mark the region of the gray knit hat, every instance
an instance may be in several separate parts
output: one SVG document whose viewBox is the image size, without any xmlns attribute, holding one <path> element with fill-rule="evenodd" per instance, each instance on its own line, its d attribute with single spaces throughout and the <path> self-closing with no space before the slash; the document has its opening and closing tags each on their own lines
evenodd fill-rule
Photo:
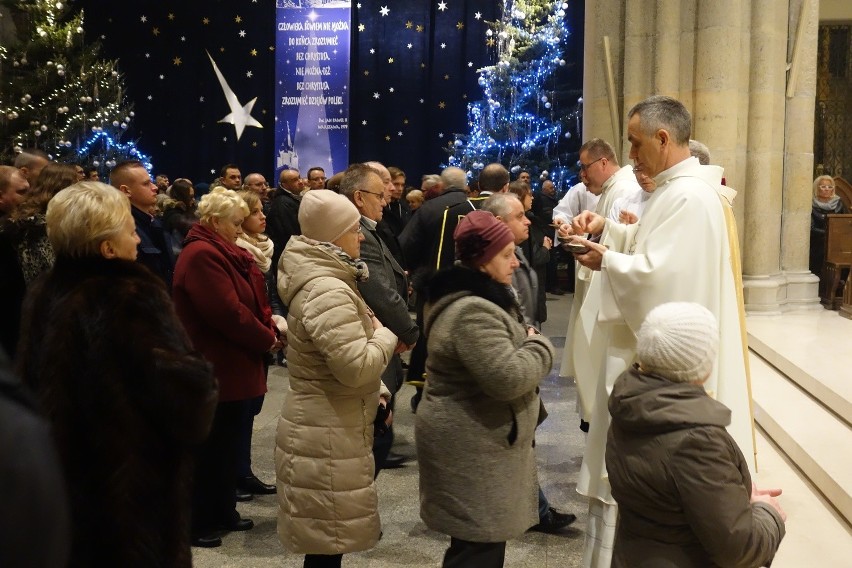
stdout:
<svg viewBox="0 0 852 568">
<path fill-rule="evenodd" d="M 684 302 L 673 302 L 657 306 L 647 316 L 637 334 L 637 358 L 643 371 L 666 378 L 674 382 L 687 382 L 702 381 L 710 375 L 715 362 L 719 341 L 719 329 L 715 316 L 701 304 Z"/>
<path fill-rule="evenodd" d="M 344 196 L 329 190 L 309 190 L 301 200 L 298 213 L 298 220 L 303 236 L 322 242 L 334 242 L 359 222 L 361 216 L 354 204 Z"/>
</svg>

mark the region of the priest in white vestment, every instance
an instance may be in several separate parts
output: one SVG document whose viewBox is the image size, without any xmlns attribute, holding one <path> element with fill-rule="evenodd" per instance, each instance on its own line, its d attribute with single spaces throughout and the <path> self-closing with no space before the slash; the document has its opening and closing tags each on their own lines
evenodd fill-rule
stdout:
<svg viewBox="0 0 852 568">
<path fill-rule="evenodd" d="M 754 455 L 751 413 L 735 281 L 725 219 L 718 192 L 721 181 L 722 168 L 702 166 L 690 154 L 688 144 L 692 121 L 683 104 L 668 97 L 654 96 L 636 105 L 629 113 L 628 138 L 636 170 L 654 178 L 657 187 L 645 205 L 643 215 L 635 225 L 618 224 L 590 211 L 575 218 L 574 233 L 606 233 L 601 244 L 575 238 L 590 248 L 588 253 L 574 255 L 579 263 L 600 273 L 599 312 L 592 333 L 596 342 L 588 353 L 589 365 L 600 368 L 577 492 L 590 497 L 590 513 L 586 538 L 585 566 L 609 566 L 618 511 L 611 495 L 604 459 L 609 418 L 607 402 L 614 380 L 635 362 L 635 335 L 647 315 L 655 306 L 672 301 L 696 302 L 711 310 L 720 325 L 720 345 L 713 373 L 705 385 L 707 392 L 732 410 L 732 421 L 728 429 L 746 457 Z"/>
</svg>

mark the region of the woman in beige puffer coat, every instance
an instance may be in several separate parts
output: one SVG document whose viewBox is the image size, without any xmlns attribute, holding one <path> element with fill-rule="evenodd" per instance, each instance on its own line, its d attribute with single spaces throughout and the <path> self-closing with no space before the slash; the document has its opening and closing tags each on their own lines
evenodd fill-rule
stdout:
<svg viewBox="0 0 852 568">
<path fill-rule="evenodd" d="M 290 381 L 278 425 L 275 456 L 278 487 L 280 540 L 289 551 L 306 554 L 305 566 L 339 566 L 342 554 L 370 549 L 379 540 L 380 530 L 372 451 L 373 424 L 378 408 L 381 383 L 380 376 L 398 343 L 395 335 L 376 320 L 357 291 L 357 280 L 367 276 L 366 265 L 356 260 L 360 251 L 360 214 L 346 198 L 326 190 L 313 190 L 303 198 L 298 216 L 304 235 L 291 237 L 279 263 L 278 292 L 289 307 L 287 357 Z"/>
</svg>

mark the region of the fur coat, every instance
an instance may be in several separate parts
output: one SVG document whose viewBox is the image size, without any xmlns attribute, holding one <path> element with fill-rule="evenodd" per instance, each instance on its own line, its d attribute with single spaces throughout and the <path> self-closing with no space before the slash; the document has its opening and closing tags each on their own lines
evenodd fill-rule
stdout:
<svg viewBox="0 0 852 568">
<path fill-rule="evenodd" d="M 53 268 L 32 285 L 24 305 L 17 371 L 22 378 L 36 393 L 52 427 L 68 488 L 72 522 L 71 566 L 190 567 L 191 561 L 188 531 L 190 450 L 208 434 L 217 398 L 217 387 L 209 364 L 196 354 L 176 316 L 164 283 L 142 265 L 124 260 L 59 258 Z"/>
</svg>

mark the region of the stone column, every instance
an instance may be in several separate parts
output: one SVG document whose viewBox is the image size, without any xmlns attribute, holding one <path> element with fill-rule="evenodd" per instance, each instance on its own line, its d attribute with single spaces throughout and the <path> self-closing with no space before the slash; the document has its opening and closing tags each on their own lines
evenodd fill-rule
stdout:
<svg viewBox="0 0 852 568">
<path fill-rule="evenodd" d="M 733 207 L 738 224 L 742 251 L 743 204 L 745 200 L 745 160 L 747 155 L 746 134 L 748 110 L 748 89 L 741 88 L 745 80 L 747 85 L 750 58 L 749 39 L 750 14 L 738 0 L 729 0 L 722 2 L 702 2 L 696 7 L 691 21 L 695 22 L 694 35 L 694 65 L 688 90 L 679 97 L 693 112 L 693 137 L 709 147 L 712 162 L 724 168 L 727 184 L 740 192 Z"/>
<path fill-rule="evenodd" d="M 608 95 L 606 83 L 606 72 L 603 41 L 603 36 L 609 36 L 614 69 L 617 101 L 620 106 L 623 81 L 621 74 L 623 57 L 624 4 L 618 0 L 587 0 L 585 8 L 584 39 L 583 106 L 583 141 L 596 137 L 611 141 L 613 130 L 611 124 Z"/>
<path fill-rule="evenodd" d="M 794 48 L 800 50 L 795 88 L 790 98 L 786 99 L 785 126 L 783 214 L 781 232 L 781 266 L 787 281 L 787 304 L 789 308 L 818 307 L 818 276 L 809 273 L 809 253 L 810 217 L 812 193 L 814 124 L 818 38 L 818 2 L 811 0 L 790 0 L 789 25 L 791 31 L 787 47 L 788 60 L 792 60 Z M 801 23 L 804 27 L 800 36 L 799 45 L 795 46 L 797 28 Z"/>
<path fill-rule="evenodd" d="M 745 299 L 750 311 L 774 313 L 780 312 L 784 297 L 785 278 L 780 274 L 781 188 L 783 184 L 783 170 L 784 102 L 787 28 L 787 4 L 771 0 L 755 0 L 752 9 L 753 17 L 750 46 L 751 60 L 748 86 L 749 100 L 746 177 L 745 213 L 743 263 Z"/>
</svg>

